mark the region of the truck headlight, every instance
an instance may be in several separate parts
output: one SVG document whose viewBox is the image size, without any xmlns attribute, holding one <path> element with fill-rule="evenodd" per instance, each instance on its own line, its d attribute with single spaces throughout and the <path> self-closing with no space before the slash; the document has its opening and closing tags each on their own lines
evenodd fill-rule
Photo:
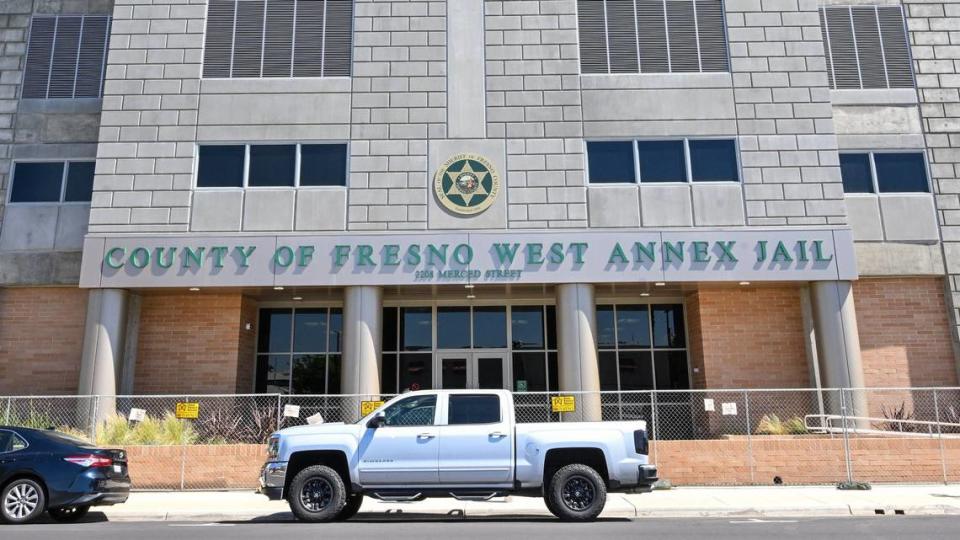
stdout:
<svg viewBox="0 0 960 540">
<path fill-rule="evenodd" d="M 273 435 L 268 439 L 267 448 L 267 455 L 268 459 L 274 459 L 278 456 L 279 448 L 280 437 L 277 435 Z"/>
</svg>

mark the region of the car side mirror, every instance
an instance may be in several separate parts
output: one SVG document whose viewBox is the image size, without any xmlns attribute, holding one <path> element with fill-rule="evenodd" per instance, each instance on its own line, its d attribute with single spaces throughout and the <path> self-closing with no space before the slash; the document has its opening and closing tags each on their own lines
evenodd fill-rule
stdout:
<svg viewBox="0 0 960 540">
<path fill-rule="evenodd" d="M 382 413 L 378 413 L 371 418 L 367 423 L 367 427 L 371 429 L 376 429 L 382 427 L 385 423 L 385 417 Z"/>
</svg>

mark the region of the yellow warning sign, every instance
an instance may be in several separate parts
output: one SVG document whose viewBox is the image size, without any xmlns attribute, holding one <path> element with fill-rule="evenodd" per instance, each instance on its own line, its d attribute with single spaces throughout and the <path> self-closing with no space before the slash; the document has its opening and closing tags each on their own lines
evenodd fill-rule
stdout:
<svg viewBox="0 0 960 540">
<path fill-rule="evenodd" d="M 552 412 L 575 412 L 576 407 L 575 402 L 575 396 L 553 396 L 551 398 Z"/>
<path fill-rule="evenodd" d="M 177 402 L 175 410 L 175 417 L 181 419 L 197 419 L 199 415 L 199 403 L 195 402 Z"/>
<path fill-rule="evenodd" d="M 361 416 L 365 416 L 373 412 L 380 407 L 386 402 L 383 401 L 361 401 L 361 406 L 360 408 Z"/>
</svg>

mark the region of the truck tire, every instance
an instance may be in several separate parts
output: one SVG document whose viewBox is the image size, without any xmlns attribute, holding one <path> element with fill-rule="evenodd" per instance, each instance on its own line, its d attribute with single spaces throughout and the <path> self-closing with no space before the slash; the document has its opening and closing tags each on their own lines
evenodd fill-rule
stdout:
<svg viewBox="0 0 960 540">
<path fill-rule="evenodd" d="M 364 498 L 362 494 L 353 494 L 348 497 L 345 505 L 336 519 L 339 521 L 343 521 L 348 520 L 357 514 L 363 502 Z"/>
<path fill-rule="evenodd" d="M 559 518 L 564 521 L 592 521 L 601 513 L 605 505 L 606 493 L 606 487 L 603 478 L 591 467 L 581 464 L 572 464 L 563 467 L 554 474 L 549 484 L 545 497 L 548 509 Z"/>
<path fill-rule="evenodd" d="M 340 514 L 347 502 L 346 489 L 342 480 L 338 473 L 329 467 L 321 465 L 315 465 L 303 469 L 295 476 L 290 485 L 289 504 L 292 512 L 299 520 L 309 522 L 327 522 L 335 520 Z"/>
</svg>

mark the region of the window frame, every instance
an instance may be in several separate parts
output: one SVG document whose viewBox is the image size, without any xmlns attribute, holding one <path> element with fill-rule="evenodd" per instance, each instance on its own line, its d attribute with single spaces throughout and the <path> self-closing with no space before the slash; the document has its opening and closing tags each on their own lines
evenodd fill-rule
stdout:
<svg viewBox="0 0 960 540">
<path fill-rule="evenodd" d="M 930 163 L 925 149 L 898 149 L 866 150 L 843 149 L 838 151 L 838 154 L 867 154 L 871 179 L 872 192 L 868 193 L 856 192 L 849 193 L 844 190 L 844 197 L 878 197 L 887 196 L 910 197 L 933 196 L 933 181 L 930 170 Z M 880 191 L 875 159 L 875 154 L 918 154 L 922 157 L 926 179 L 926 191 Z M 841 177 L 841 185 L 843 188 L 843 181 Z"/>
<path fill-rule="evenodd" d="M 25 446 L 22 448 L 6 451 L 0 451 L 0 455 L 8 454 L 12 454 L 18 452 L 22 452 L 28 449 L 31 445 L 29 440 L 21 435 L 17 432 L 12 429 L 3 429 L 2 431 L 8 433 L 20 440 L 24 442 Z"/>
<path fill-rule="evenodd" d="M 92 202 L 92 197 L 95 190 L 91 191 L 91 201 L 65 201 L 70 164 L 75 162 L 92 163 L 96 164 L 96 158 L 53 158 L 21 159 L 14 158 L 11 162 L 11 167 L 9 175 L 10 180 L 6 195 L 3 202 L 8 206 L 33 206 L 37 207 L 44 206 L 90 206 Z M 64 165 L 60 183 L 60 191 L 58 201 L 26 201 L 18 202 L 12 201 L 13 193 L 13 187 L 16 180 L 16 166 L 21 163 L 63 163 Z M 94 183 L 96 173 L 94 168 Z"/>
<path fill-rule="evenodd" d="M 737 136 L 709 136 L 705 137 L 643 137 L 631 139 L 633 152 L 635 182 L 591 182 L 589 170 L 589 154 L 586 149 L 586 142 L 624 142 L 624 139 L 612 138 L 592 138 L 584 140 L 584 174 L 586 184 L 591 188 L 595 187 L 643 185 L 652 186 L 707 185 L 741 185 L 743 177 L 739 141 Z M 643 181 L 639 156 L 639 145 L 641 141 L 658 142 L 670 142 L 683 141 L 683 146 L 685 169 L 685 181 Z M 736 180 L 693 180 L 692 156 L 690 150 L 690 140 L 696 141 L 715 140 L 732 141 L 734 146 L 735 169 L 738 177 Z"/>
<path fill-rule="evenodd" d="M 444 414 L 443 425 L 448 426 L 469 426 L 496 425 L 504 423 L 503 412 L 503 404 L 498 394 L 477 392 L 475 393 L 458 393 L 447 393 Z M 496 399 L 497 411 L 497 420 L 490 422 L 450 423 L 453 401 L 457 398 L 475 398 L 477 397 L 487 397 Z"/>
<path fill-rule="evenodd" d="M 260 360 L 276 356 L 286 357 L 290 363 L 290 371 L 287 382 L 287 393 L 282 395 L 291 396 L 330 395 L 330 356 L 339 356 L 341 364 L 341 373 L 343 365 L 343 341 L 342 337 L 343 327 L 343 306 L 334 304 L 323 304 L 299 303 L 295 306 L 287 304 L 263 302 L 257 305 L 257 318 L 255 324 L 255 333 L 253 337 L 254 349 L 254 360 L 252 370 L 252 391 L 258 394 L 258 376 Z M 295 348 L 296 314 L 297 310 L 324 310 L 326 315 L 325 352 L 297 352 Z M 289 310 L 291 315 L 290 325 L 289 346 L 285 352 L 260 352 L 259 347 L 262 311 L 272 309 Z M 293 384 L 294 366 L 298 356 L 322 355 L 324 359 L 324 394 L 293 394 Z M 330 327 L 331 314 L 335 310 L 339 310 L 341 318 L 341 344 L 340 351 L 334 352 L 330 350 L 332 333 Z"/>
<path fill-rule="evenodd" d="M 219 141 L 207 143 L 200 142 L 194 143 L 194 161 L 192 169 L 192 189 L 203 191 L 269 190 L 299 189 L 310 190 L 341 190 L 349 188 L 351 159 L 350 141 L 346 140 L 318 141 L 305 141 L 272 140 L 255 142 L 243 141 Z M 249 184 L 250 160 L 250 146 L 271 146 L 283 146 L 295 145 L 294 184 L 291 186 L 261 186 Z M 302 145 L 338 145 L 345 146 L 345 176 L 343 185 L 300 185 L 301 169 L 301 149 Z M 210 147 L 211 146 L 244 146 L 243 178 L 241 186 L 199 186 L 200 147 Z"/>
</svg>

